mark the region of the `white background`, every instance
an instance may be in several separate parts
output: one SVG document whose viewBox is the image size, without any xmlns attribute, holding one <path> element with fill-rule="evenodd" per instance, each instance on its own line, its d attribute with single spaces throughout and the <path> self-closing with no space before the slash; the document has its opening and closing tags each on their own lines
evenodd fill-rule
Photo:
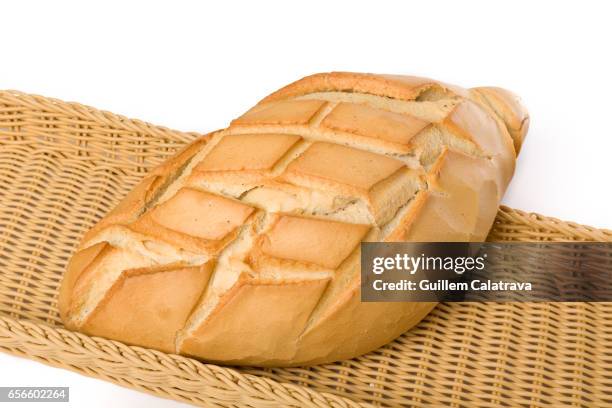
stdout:
<svg viewBox="0 0 612 408">
<path fill-rule="evenodd" d="M 222 127 L 268 93 L 307 74 L 331 70 L 422 75 L 464 86 L 499 85 L 520 94 L 531 113 L 532 125 L 522 151 L 515 177 L 503 203 L 514 207 L 600 227 L 612 228 L 611 202 L 612 142 L 609 120 L 612 110 L 611 9 L 605 2 L 487 1 L 358 2 L 354 1 L 250 2 L 209 6 L 204 2 L 105 2 L 0 2 L 0 89 L 14 89 L 74 101 L 183 130 L 209 131 Z M 72 405 L 79 407 L 170 406 L 174 403 L 0 353 L 0 386 L 19 385 L 71 386 Z"/>
</svg>

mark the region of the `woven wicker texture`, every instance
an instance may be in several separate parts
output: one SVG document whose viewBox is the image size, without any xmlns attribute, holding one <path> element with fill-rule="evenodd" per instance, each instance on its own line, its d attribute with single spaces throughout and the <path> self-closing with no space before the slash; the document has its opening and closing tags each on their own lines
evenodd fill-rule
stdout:
<svg viewBox="0 0 612 408">
<path fill-rule="evenodd" d="M 65 265 L 81 234 L 118 202 L 151 167 L 161 162 L 198 134 L 173 131 L 76 104 L 13 92 L 0 92 L 0 350 L 169 398 L 207 406 L 356 406 L 360 405 L 484 407 L 568 405 L 590 407 L 612 406 L 612 303 L 466 303 L 440 304 L 421 324 L 392 343 L 372 353 L 353 360 L 308 368 L 268 369 L 220 367 L 177 356 L 63 330 L 56 308 L 57 292 Z M 503 241 L 612 241 L 612 231 L 600 230 L 501 207 L 490 240 Z"/>
</svg>

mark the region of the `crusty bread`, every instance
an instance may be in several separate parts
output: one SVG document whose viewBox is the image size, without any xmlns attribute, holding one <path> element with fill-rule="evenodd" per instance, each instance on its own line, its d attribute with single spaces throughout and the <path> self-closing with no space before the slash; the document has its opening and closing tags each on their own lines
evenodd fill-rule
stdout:
<svg viewBox="0 0 612 408">
<path fill-rule="evenodd" d="M 283 366 L 322 363 L 356 356 L 381 346 L 416 324 L 434 307 L 434 303 L 360 303 L 359 242 L 368 241 L 484 241 L 514 169 L 516 154 L 527 131 L 528 115 L 512 93 L 496 88 L 463 89 L 424 78 L 346 73 L 312 75 L 275 92 L 233 122 L 229 128 L 201 137 L 160 167 L 156 168 L 110 213 L 85 235 L 66 271 L 59 298 L 60 315 L 69 328 L 130 343 L 222 363 Z"/>
</svg>

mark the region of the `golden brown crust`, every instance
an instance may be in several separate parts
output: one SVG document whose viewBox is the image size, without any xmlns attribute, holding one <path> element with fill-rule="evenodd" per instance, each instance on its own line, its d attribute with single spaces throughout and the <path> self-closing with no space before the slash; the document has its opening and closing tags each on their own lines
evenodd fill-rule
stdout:
<svg viewBox="0 0 612 408">
<path fill-rule="evenodd" d="M 81 243 L 87 242 L 99 232 L 110 225 L 125 224 L 135 221 L 144 211 L 149 203 L 158 197 L 163 189 L 172 181 L 174 174 L 204 146 L 209 141 L 209 135 L 205 135 L 193 141 L 173 157 L 164 163 L 151 170 L 149 174 L 127 194 L 125 198 L 121 201 L 101 220 L 88 231 L 81 240 Z"/>
<path fill-rule="evenodd" d="M 429 182 L 430 190 L 418 197 L 418 210 L 406 215 L 406 219 L 393 233 L 393 241 L 434 242 L 438 241 L 447 242 L 457 241 L 459 242 L 484 241 L 493 222 L 500 199 L 498 181 L 495 175 L 494 167 L 488 159 L 470 157 L 462 153 L 445 148 L 430 172 Z"/>
<path fill-rule="evenodd" d="M 260 237 L 262 253 L 277 258 L 295 260 L 319 265 L 324 268 L 336 269 L 361 241 L 371 227 L 367 225 L 353 224 L 323 220 L 312 218 L 281 215 L 267 233 Z"/>
<path fill-rule="evenodd" d="M 228 292 L 215 310 L 199 328 L 185 338 L 180 346 L 181 352 L 209 360 L 235 364 L 278 365 L 295 358 L 298 337 L 327 285 L 329 278 L 304 281 L 284 281 L 242 280 Z"/>
<path fill-rule="evenodd" d="M 426 78 L 413 76 L 383 75 L 363 73 L 339 72 L 330 72 L 311 75 L 286 86 L 266 97 L 259 104 L 291 98 L 309 93 L 332 91 L 363 93 L 402 100 L 415 100 L 426 91 L 432 88 L 437 88 L 461 95 L 465 95 L 466 90 Z"/>
<path fill-rule="evenodd" d="M 419 322 L 435 307 L 437 303 L 427 302 L 377 302 L 365 303 L 361 302 L 359 290 L 354 290 L 347 295 L 319 324 L 307 332 L 300 340 L 300 354 L 296 356 L 290 365 L 300 365 L 304 362 L 311 364 L 317 364 L 346 359 L 363 354 L 376 349 L 396 338 Z"/>
<path fill-rule="evenodd" d="M 190 314 L 200 297 L 210 277 L 212 270 L 212 263 L 207 263 L 201 266 L 191 267 L 172 267 L 126 270 L 108 292 L 96 310 L 90 314 L 81 327 L 82 331 L 88 334 L 106 336 L 128 343 L 157 349 L 171 353 L 175 352 L 175 335 L 185 324 Z"/>
<path fill-rule="evenodd" d="M 470 90 L 470 92 L 475 99 L 488 106 L 492 109 L 496 116 L 502 120 L 513 140 L 516 152 L 518 154 L 529 127 L 530 118 L 527 109 L 522 103 L 519 97 L 507 90 L 496 87 L 478 87 Z"/>
<path fill-rule="evenodd" d="M 391 143 L 395 143 L 403 145 L 409 145 L 412 138 L 429 125 L 429 122 L 422 120 L 410 115 L 392 112 L 363 105 L 341 102 L 325 117 L 320 126 L 335 131 L 347 132 L 365 137 L 374 137 Z"/>
<path fill-rule="evenodd" d="M 179 154 L 150 173 L 113 211 L 86 234 L 66 273 L 59 298 L 61 316 L 68 327 L 130 343 L 193 356 L 222 363 L 279 366 L 321 363 L 356 356 L 383 345 L 416 324 L 434 307 L 433 303 L 365 303 L 360 301 L 359 246 L 361 241 L 484 241 L 514 169 L 516 153 L 527 129 L 528 115 L 509 92 L 493 88 L 464 89 L 423 78 L 351 73 L 324 73 L 304 78 L 270 95 L 223 130 L 198 139 Z"/>
<path fill-rule="evenodd" d="M 58 302 L 58 306 L 60 313 L 60 317 L 66 322 L 68 319 L 68 314 L 73 292 L 74 286 L 81 275 L 102 252 L 110 246 L 105 242 L 101 242 L 76 252 L 70 260 L 63 278 L 59 293 Z"/>
<path fill-rule="evenodd" d="M 500 199 L 514 172 L 515 161 L 516 157 L 511 138 L 506 129 L 501 127 L 498 122 L 477 104 L 470 100 L 465 100 L 456 106 L 444 122 L 444 125 L 454 134 L 471 141 L 480 149 L 482 155 L 486 156 L 497 169 Z"/>
</svg>

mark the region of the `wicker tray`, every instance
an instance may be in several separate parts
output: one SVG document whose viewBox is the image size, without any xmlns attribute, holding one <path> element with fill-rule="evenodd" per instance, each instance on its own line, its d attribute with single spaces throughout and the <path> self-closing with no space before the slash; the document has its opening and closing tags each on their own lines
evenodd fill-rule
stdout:
<svg viewBox="0 0 612 408">
<path fill-rule="evenodd" d="M 466 303 L 440 304 L 422 323 L 391 344 L 365 356 L 348 361 L 309 368 L 275 369 L 233 369 L 202 363 L 194 360 L 64 330 L 56 311 L 57 290 L 66 262 L 80 235 L 116 203 L 154 165 L 158 164 L 198 134 L 173 131 L 77 104 L 14 92 L 0 92 L 0 350 L 164 397 L 209 406 L 401 406 L 505 407 L 510 406 L 612 406 L 612 303 Z M 497 241 L 568 240 L 612 241 L 612 231 L 601 230 L 501 207 L 489 239 Z"/>
</svg>

